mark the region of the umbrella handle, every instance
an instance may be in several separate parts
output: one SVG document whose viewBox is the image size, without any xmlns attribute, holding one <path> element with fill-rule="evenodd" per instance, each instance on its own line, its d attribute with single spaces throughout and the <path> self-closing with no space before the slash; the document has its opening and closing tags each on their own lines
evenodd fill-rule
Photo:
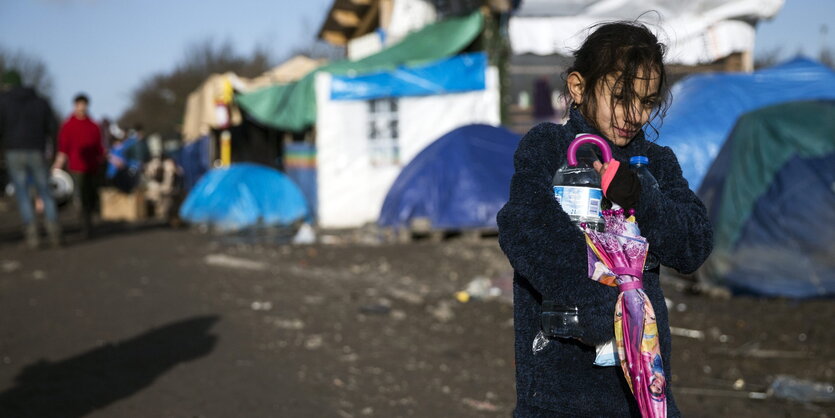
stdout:
<svg viewBox="0 0 835 418">
<path fill-rule="evenodd" d="M 604 139 L 596 135 L 590 134 L 582 134 L 574 139 L 569 145 L 567 153 L 568 166 L 577 166 L 578 162 L 576 157 L 576 153 L 579 147 L 587 143 L 591 143 L 597 146 L 601 151 L 604 164 L 608 162 L 612 159 L 612 154 L 611 149 Z"/>
</svg>

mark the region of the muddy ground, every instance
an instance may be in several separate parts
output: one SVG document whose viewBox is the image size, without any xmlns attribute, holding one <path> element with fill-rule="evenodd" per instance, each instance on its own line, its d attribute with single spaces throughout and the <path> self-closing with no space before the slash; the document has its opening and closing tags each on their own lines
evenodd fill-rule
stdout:
<svg viewBox="0 0 835 418">
<path fill-rule="evenodd" d="M 27 251 L 17 246 L 13 216 L 6 209 L 0 232 L 0 417 L 508 417 L 515 402 L 514 382 L 512 306 L 502 299 L 461 303 L 453 296 L 475 277 L 507 278 L 511 272 L 493 237 L 474 242 L 455 238 L 442 243 L 380 244 L 342 237 L 342 243 L 295 246 L 222 239 L 187 229 L 174 230 L 151 224 L 140 227 L 110 224 L 92 241 L 81 241 L 70 229 L 68 246 L 59 250 Z M 804 403 L 763 396 L 777 374 L 824 382 L 835 382 L 835 332 L 832 328 L 835 306 L 831 300 L 797 301 L 744 298 L 723 299 L 694 294 L 679 282 L 665 281 L 665 291 L 672 302 L 671 321 L 674 327 L 703 332 L 703 337 L 673 336 L 673 388 L 682 411 L 689 417 L 835 417 L 834 403 Z"/>
</svg>

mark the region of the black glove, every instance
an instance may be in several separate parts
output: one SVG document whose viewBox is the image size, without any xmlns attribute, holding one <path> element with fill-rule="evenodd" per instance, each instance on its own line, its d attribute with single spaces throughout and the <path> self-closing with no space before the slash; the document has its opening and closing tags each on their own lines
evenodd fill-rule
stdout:
<svg viewBox="0 0 835 418">
<path fill-rule="evenodd" d="M 626 165 L 622 164 L 617 166 L 617 170 L 615 174 L 604 193 L 609 200 L 619 205 L 623 208 L 628 210 L 633 208 L 637 209 L 641 190 L 641 184 L 637 174 Z"/>
</svg>

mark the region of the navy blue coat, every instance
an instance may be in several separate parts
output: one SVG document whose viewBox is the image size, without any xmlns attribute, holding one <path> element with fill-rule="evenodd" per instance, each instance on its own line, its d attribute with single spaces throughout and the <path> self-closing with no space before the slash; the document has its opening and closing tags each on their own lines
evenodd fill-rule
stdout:
<svg viewBox="0 0 835 418">
<path fill-rule="evenodd" d="M 565 163 L 568 144 L 580 133 L 601 134 L 590 126 L 578 111 L 572 110 L 569 121 L 564 125 L 544 123 L 532 128 L 521 141 L 514 157 L 515 173 L 512 179 L 509 201 L 498 214 L 499 242 L 514 269 L 514 309 L 517 406 L 514 416 L 564 416 L 617 417 L 640 416 L 636 404 L 619 367 L 594 367 L 595 348 L 573 340 L 555 340 L 534 356 L 531 344 L 540 327 L 541 300 L 548 299 L 566 305 L 578 307 L 584 342 L 602 344 L 614 338 L 613 313 L 618 291 L 588 279 L 586 245 L 582 234 L 555 200 L 551 183 L 556 170 Z M 651 143 L 640 134 L 623 148 L 611 144 L 614 159 L 626 164 L 631 156 L 646 155 L 650 161 L 649 168 L 661 188 L 642 187 L 636 215 L 643 234 L 661 263 L 684 273 L 694 272 L 708 256 L 712 248 L 712 229 L 703 204 L 690 189 L 672 149 Z M 657 271 L 644 274 L 644 288 L 655 310 L 667 385 L 668 417 L 681 416 L 671 392 L 671 340 L 667 310 Z"/>
</svg>

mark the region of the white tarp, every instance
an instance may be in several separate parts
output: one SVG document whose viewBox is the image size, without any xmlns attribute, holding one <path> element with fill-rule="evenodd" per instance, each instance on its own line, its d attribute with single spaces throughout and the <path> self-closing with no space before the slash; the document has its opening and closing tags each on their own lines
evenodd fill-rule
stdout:
<svg viewBox="0 0 835 418">
<path fill-rule="evenodd" d="M 600 22 L 639 19 L 650 26 L 668 48 L 667 62 L 688 65 L 709 63 L 725 57 L 735 52 L 754 51 L 755 25 L 757 21 L 774 17 L 783 5 L 784 0 L 530 0 L 525 0 L 509 22 L 509 30 L 512 47 L 516 54 L 530 53 L 541 55 L 559 54 L 570 55 L 579 47 L 588 34 L 588 28 Z"/>
<path fill-rule="evenodd" d="M 500 123 L 498 79 L 498 70 L 488 66 L 485 90 L 462 93 L 416 97 L 398 98 L 399 147 L 400 163 L 396 165 L 373 165 L 369 154 L 369 105 L 367 101 L 331 101 L 331 74 L 317 73 L 316 82 L 317 115 L 316 130 L 318 197 L 318 219 L 320 226 L 331 228 L 343 228 L 356 227 L 377 220 L 386 194 L 403 167 L 428 145 L 444 134 L 460 126 L 476 123 L 496 125 Z"/>
</svg>

